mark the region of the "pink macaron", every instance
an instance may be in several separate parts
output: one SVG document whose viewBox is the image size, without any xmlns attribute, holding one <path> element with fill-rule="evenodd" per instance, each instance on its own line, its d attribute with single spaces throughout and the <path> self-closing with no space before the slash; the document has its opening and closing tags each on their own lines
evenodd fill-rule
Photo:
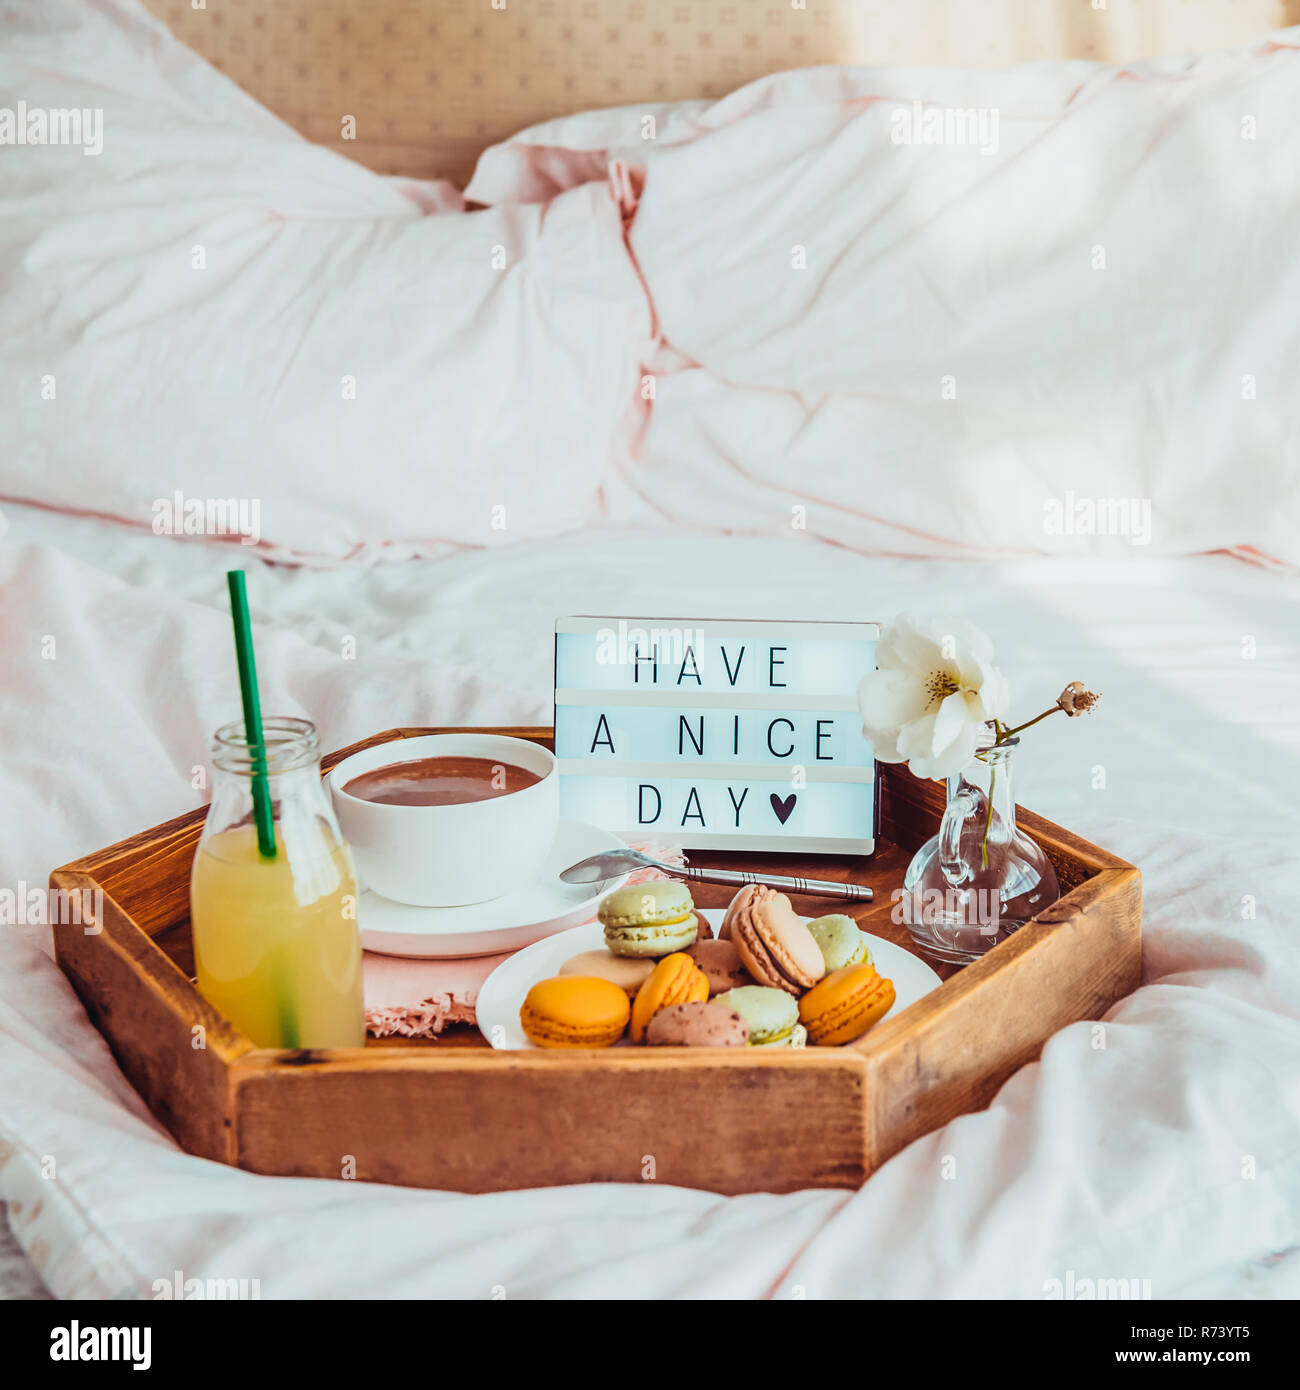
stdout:
<svg viewBox="0 0 1300 1390">
<path fill-rule="evenodd" d="M 727 910 L 719 936 L 735 945 L 743 964 L 755 981 L 762 986 L 777 988 L 798 996 L 822 978 L 827 971 L 821 949 L 805 923 L 794 910 L 787 896 L 764 885 L 746 885 L 738 892 Z"/>
<path fill-rule="evenodd" d="M 686 949 L 685 953 L 692 958 L 708 980 L 710 996 L 730 989 L 753 983 L 742 962 L 738 950 L 730 940 L 700 940 Z"/>
</svg>

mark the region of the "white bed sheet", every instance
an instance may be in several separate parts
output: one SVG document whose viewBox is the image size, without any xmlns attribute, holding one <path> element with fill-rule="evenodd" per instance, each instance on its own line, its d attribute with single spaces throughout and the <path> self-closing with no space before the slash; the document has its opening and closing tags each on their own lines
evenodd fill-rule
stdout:
<svg viewBox="0 0 1300 1390">
<path fill-rule="evenodd" d="M 1091 1050 L 1086 1025 L 1066 1030 L 979 1115 L 964 1117 L 895 1158 L 859 1192 L 725 1199 L 678 1189 L 612 1186 L 470 1198 L 346 1184 L 258 1178 L 183 1156 L 143 1111 L 31 932 L 10 945 L 0 969 L 0 1186 L 15 1234 L 54 1293 L 144 1293 L 159 1274 L 261 1277 L 263 1295 L 482 1295 L 599 1295 L 616 1279 L 624 1295 L 852 1296 L 1040 1296 L 1047 1277 L 1150 1277 L 1155 1295 L 1294 1296 L 1300 1274 L 1300 953 L 1290 916 L 1300 819 L 1294 791 L 1300 766 L 1300 582 L 1220 556 L 1154 561 L 939 562 L 868 558 L 816 543 L 632 532 L 591 533 L 429 562 L 331 571 L 276 569 L 228 547 L 160 538 L 93 520 L 12 507 L 0 556 L 107 586 L 106 605 L 159 614 L 157 641 L 224 612 L 224 569 L 247 560 L 254 613 L 281 636 L 262 639 L 277 662 L 314 673 L 293 691 L 367 688 L 314 711 L 335 745 L 388 723 L 549 722 L 553 618 L 574 612 L 882 619 L 905 607 L 964 611 L 993 633 L 1021 715 L 1037 711 L 1074 677 L 1105 695 L 1088 721 L 1052 720 L 1027 737 L 1017 765 L 1017 799 L 1139 864 L 1145 879 L 1145 988 L 1112 1013 L 1108 1054 Z M 40 882 L 54 865 L 140 828 L 140 803 L 87 806 L 56 785 L 57 812 L 38 809 L 0 845 L 2 881 Z M 34 1158 L 53 1150 L 70 1155 L 40 1224 L 28 1220 L 42 1189 Z M 120 659 L 134 661 L 150 639 L 135 621 Z M 956 1153 L 965 1182 L 940 1182 L 938 1159 Z M 41 632 L 45 613 L 10 614 L 25 635 Z M 357 660 L 333 667 L 345 636 L 357 639 Z M 200 705 L 209 713 L 235 700 L 229 689 Z M 187 810 L 168 792 L 158 816 Z"/>
<path fill-rule="evenodd" d="M 1273 574 L 1222 554 L 1183 559 L 950 561 L 866 557 L 802 537 L 783 541 L 614 528 L 425 562 L 317 569 L 269 564 L 247 548 L 154 536 L 142 529 L 9 503 L 10 545 L 29 539 L 63 549 L 140 591 L 228 612 L 225 573 L 231 566 L 246 566 L 257 621 L 338 655 L 345 637 L 358 640 L 358 681 L 371 657 L 409 658 L 438 668 L 444 701 L 437 710 L 401 711 L 401 719 L 448 723 L 551 722 L 552 624 L 563 613 L 755 616 L 857 620 L 885 618 L 902 609 L 954 609 L 983 624 L 993 636 L 1020 710 L 1045 707 L 1068 679 L 1080 678 L 1106 695 L 1098 717 L 1081 723 L 1057 719 L 1035 730 L 1016 766 L 1018 800 L 1085 833 L 1113 816 L 1209 835 L 1222 833 L 1221 795 L 1283 828 L 1300 824 L 1293 779 L 1300 770 L 1300 574 Z M 1090 789 L 1094 765 L 1108 769 L 1105 789 Z M 1168 795 L 1175 781 L 1195 790 L 1187 797 Z M 1141 776 L 1126 762 L 1141 758 Z"/>
</svg>

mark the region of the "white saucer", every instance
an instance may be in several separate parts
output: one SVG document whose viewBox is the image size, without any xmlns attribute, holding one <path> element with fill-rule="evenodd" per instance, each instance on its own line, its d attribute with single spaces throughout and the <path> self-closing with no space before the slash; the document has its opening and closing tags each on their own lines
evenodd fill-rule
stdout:
<svg viewBox="0 0 1300 1390">
<path fill-rule="evenodd" d="M 359 929 L 364 949 L 384 954 L 420 958 L 468 957 L 518 950 L 593 916 L 600 898 L 626 881 L 627 874 L 590 884 L 570 885 L 559 880 L 558 873 L 587 856 L 624 847 L 626 843 L 611 833 L 582 822 L 562 819 L 554 842 L 534 881 L 500 898 L 481 903 L 455 907 L 418 907 L 395 902 L 364 888 L 358 902 Z M 501 853 L 509 853 L 509 846 L 501 846 Z"/>
<path fill-rule="evenodd" d="M 487 977 L 474 1004 L 478 1026 L 494 1048 L 504 1050 L 534 1049 L 519 1023 L 519 1010 L 529 989 L 539 981 L 556 976 L 566 960 L 581 952 L 604 946 L 603 930 L 598 922 L 589 922 L 541 940 L 505 960 Z M 897 996 L 886 1018 L 898 1013 L 942 984 L 940 978 L 925 962 L 902 947 L 866 932 L 862 933 L 880 975 L 893 981 Z M 724 915 L 723 909 L 701 909 L 716 932 Z M 632 1045 L 625 1038 L 620 1045 Z"/>
</svg>

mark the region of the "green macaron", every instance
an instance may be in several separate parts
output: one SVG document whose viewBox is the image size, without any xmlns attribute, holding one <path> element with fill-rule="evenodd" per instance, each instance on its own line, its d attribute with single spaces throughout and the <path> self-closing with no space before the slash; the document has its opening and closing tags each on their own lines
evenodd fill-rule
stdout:
<svg viewBox="0 0 1300 1390">
<path fill-rule="evenodd" d="M 698 925 L 690 892 L 684 883 L 676 880 L 655 880 L 622 887 L 607 895 L 599 904 L 598 913 L 608 949 L 617 955 L 631 957 L 659 957 L 684 949 L 697 939 Z"/>
<path fill-rule="evenodd" d="M 871 963 L 871 956 L 862 933 L 852 918 L 842 914 L 829 914 L 810 921 L 807 926 L 822 951 L 827 973 L 855 964 Z"/>
<path fill-rule="evenodd" d="M 806 1042 L 807 1034 L 804 1025 L 800 1023 L 797 999 L 784 990 L 762 986 L 741 986 L 715 996 L 712 1002 L 724 1005 L 738 1013 L 749 1027 L 749 1046 L 768 1047 L 802 1047 Z"/>
</svg>

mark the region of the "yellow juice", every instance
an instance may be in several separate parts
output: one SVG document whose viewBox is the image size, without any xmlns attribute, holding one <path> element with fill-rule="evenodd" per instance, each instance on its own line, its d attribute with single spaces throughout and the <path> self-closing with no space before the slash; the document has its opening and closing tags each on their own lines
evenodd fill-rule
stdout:
<svg viewBox="0 0 1300 1390">
<path fill-rule="evenodd" d="M 360 1047 L 365 1038 L 360 939 L 356 919 L 357 890 L 347 846 L 324 833 L 312 834 L 306 848 L 296 847 L 277 823 L 277 856 L 267 860 L 260 855 L 254 826 L 241 824 L 206 838 L 196 856 L 191 879 L 191 916 L 198 986 L 202 995 L 258 1046 L 270 1047 Z"/>
</svg>

